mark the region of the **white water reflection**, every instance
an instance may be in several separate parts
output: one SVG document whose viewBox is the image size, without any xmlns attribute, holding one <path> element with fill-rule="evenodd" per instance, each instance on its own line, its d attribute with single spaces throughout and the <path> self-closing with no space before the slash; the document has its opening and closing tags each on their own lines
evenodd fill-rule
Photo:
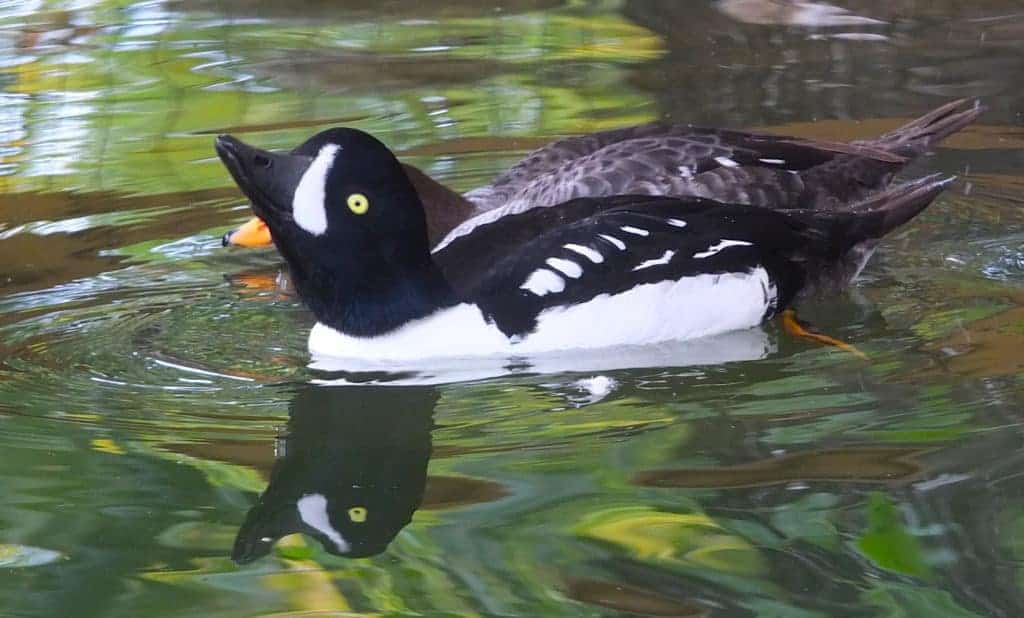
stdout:
<svg viewBox="0 0 1024 618">
<path fill-rule="evenodd" d="M 721 0 L 714 5 L 723 13 L 734 19 L 745 23 L 765 25 L 782 25 L 817 28 L 822 27 L 872 26 L 887 24 L 883 20 L 857 15 L 846 9 L 822 2 L 810 2 L 799 0 Z"/>
<path fill-rule="evenodd" d="M 520 375 L 571 373 L 588 373 L 627 369 L 708 366 L 763 359 L 776 351 L 775 340 L 763 328 L 752 328 L 699 339 L 642 346 L 619 346 L 585 351 L 575 350 L 524 357 L 449 358 L 402 362 L 380 361 L 313 356 L 309 368 L 330 373 L 345 373 L 343 377 L 318 379 L 313 382 L 331 385 L 355 384 L 408 385 L 444 384 Z"/>
</svg>

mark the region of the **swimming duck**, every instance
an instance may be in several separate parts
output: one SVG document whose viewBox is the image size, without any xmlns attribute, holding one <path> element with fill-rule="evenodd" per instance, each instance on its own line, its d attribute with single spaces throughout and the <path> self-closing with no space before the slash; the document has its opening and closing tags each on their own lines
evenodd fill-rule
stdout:
<svg viewBox="0 0 1024 618">
<path fill-rule="evenodd" d="M 633 195 L 577 198 L 550 208 L 532 208 L 484 221 L 465 234 L 453 230 L 432 254 L 427 216 L 419 194 L 395 155 L 373 136 L 351 128 L 323 131 L 299 153 L 275 153 L 255 148 L 225 134 L 216 140 L 217 152 L 269 230 L 291 271 L 296 290 L 318 319 L 310 334 L 309 347 L 313 356 L 405 360 L 444 357 L 518 355 L 690 339 L 756 326 L 808 293 L 845 285 L 860 271 L 880 238 L 926 208 L 951 180 L 930 177 L 879 192 L 844 209 L 829 206 L 841 196 L 859 195 L 864 189 L 838 184 L 824 174 L 805 200 L 822 200 L 822 207 L 782 211 L 702 198 Z M 857 155 L 838 169 L 853 166 L 861 171 L 857 178 L 876 180 L 885 158 Z M 772 138 L 778 160 L 791 161 L 809 149 Z M 751 167 L 749 173 L 769 178 L 801 177 L 781 167 Z M 757 190 L 722 187 L 725 192 L 766 197 L 781 186 L 764 183 Z M 826 155 L 839 165 L 854 147 L 844 146 L 843 153 Z M 719 168 L 730 174 L 744 168 L 725 164 Z M 901 155 L 888 153 L 890 169 Z M 733 156 L 750 156 L 735 148 Z"/>
<path fill-rule="evenodd" d="M 439 183 L 411 164 L 400 164 L 425 208 L 429 243 L 436 248 L 448 235 L 452 238 L 470 232 L 476 225 L 531 208 L 558 204 L 574 198 L 634 194 L 702 197 L 726 202 L 778 208 L 842 208 L 887 186 L 896 172 L 943 139 L 972 122 L 983 110 L 975 101 L 964 99 L 949 103 L 877 139 L 845 143 L 659 123 L 654 123 L 562 139 L 534 151 L 489 184 L 461 195 Z M 271 244 L 270 232 L 262 221 L 256 218 L 224 236 L 224 245 L 261 246 Z M 292 151 L 293 155 L 315 157 L 324 139 L 317 134 Z"/>
</svg>

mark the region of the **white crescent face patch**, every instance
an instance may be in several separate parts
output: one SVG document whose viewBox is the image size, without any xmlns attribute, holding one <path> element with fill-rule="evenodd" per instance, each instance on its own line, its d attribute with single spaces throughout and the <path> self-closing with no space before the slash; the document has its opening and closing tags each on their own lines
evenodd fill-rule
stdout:
<svg viewBox="0 0 1024 618">
<path fill-rule="evenodd" d="M 314 236 L 319 236 L 325 233 L 327 228 L 327 219 L 325 198 L 327 177 L 334 163 L 336 153 L 340 150 L 340 146 L 333 144 L 323 146 L 309 167 L 303 175 L 295 191 L 292 204 L 294 221 L 300 227 Z"/>
<path fill-rule="evenodd" d="M 327 510 L 327 499 L 321 494 L 308 494 L 300 498 L 296 503 L 301 520 L 305 523 L 323 534 L 332 541 L 339 552 L 343 554 L 351 550 L 351 546 L 337 530 L 331 524 Z"/>
</svg>

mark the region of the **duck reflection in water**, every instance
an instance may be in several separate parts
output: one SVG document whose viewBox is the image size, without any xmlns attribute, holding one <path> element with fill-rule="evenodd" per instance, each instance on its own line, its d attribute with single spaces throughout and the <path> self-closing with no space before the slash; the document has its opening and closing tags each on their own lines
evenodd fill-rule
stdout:
<svg viewBox="0 0 1024 618">
<path fill-rule="evenodd" d="M 276 540 L 298 531 L 317 539 L 329 553 L 349 557 L 366 557 L 382 553 L 402 528 L 407 525 L 422 502 L 431 452 L 432 415 L 439 395 L 436 389 L 428 387 L 337 387 L 302 385 L 291 403 L 286 437 L 280 443 L 268 486 L 247 515 L 237 535 L 231 557 L 236 563 L 247 564 L 268 554 Z"/>
</svg>

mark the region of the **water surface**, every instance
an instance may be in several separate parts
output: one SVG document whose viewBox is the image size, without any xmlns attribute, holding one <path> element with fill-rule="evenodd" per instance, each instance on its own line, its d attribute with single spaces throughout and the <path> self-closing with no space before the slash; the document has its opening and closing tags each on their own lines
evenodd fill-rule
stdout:
<svg viewBox="0 0 1024 618">
<path fill-rule="evenodd" d="M 7 616 L 505 615 L 862 616 L 1018 616 L 1024 613 L 1024 430 L 1024 14 L 1016 2 L 846 0 L 836 7 L 760 0 L 554 2 L 268 2 L 264 0 L 38 0 L 0 2 L 0 448 L 0 614 Z M 768 324 L 757 353 L 619 370 L 543 373 L 522 366 L 503 377 L 446 385 L 335 387 L 315 386 L 304 344 L 311 317 L 277 281 L 281 265 L 272 251 L 223 251 L 219 235 L 247 217 L 244 201 L 212 154 L 212 137 L 226 130 L 266 147 L 289 148 L 321 128 L 347 124 L 375 133 L 408 160 L 461 191 L 484 183 L 530 149 L 555 137 L 661 119 L 841 139 L 870 137 L 960 95 L 982 97 L 990 111 L 907 174 L 958 173 L 960 181 L 915 222 L 886 242 L 852 291 L 801 309 L 820 329 L 854 343 L 870 361 L 790 338 Z M 300 500 L 330 496 L 344 542 L 301 526 Z"/>
</svg>

